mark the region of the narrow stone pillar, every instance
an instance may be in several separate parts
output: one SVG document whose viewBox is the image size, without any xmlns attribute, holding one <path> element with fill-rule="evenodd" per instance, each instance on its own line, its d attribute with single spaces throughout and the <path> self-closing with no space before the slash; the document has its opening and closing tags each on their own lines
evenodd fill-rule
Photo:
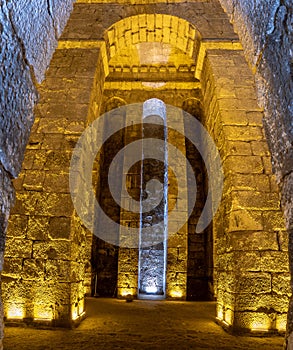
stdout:
<svg viewBox="0 0 293 350">
<path fill-rule="evenodd" d="M 171 107 L 171 110 L 167 109 L 168 143 L 173 145 L 184 157 L 180 156 L 176 157 L 177 153 L 172 152 L 172 160 L 170 154 L 169 159 L 170 167 L 168 171 L 169 183 L 168 201 L 169 213 L 173 210 L 175 205 L 180 217 L 168 218 L 168 230 L 167 273 L 167 298 L 184 300 L 186 298 L 187 286 L 187 278 L 188 222 L 188 204 L 187 181 L 186 154 L 183 111 Z M 180 187 L 180 197 L 178 197 L 178 187 Z M 179 222 L 185 223 L 181 228 Z M 168 121 L 171 117 L 172 124 Z"/>
<path fill-rule="evenodd" d="M 143 298 L 156 297 L 165 297 L 166 279 L 167 230 L 168 214 L 167 197 L 168 199 L 168 156 L 167 147 L 166 110 L 163 102 L 156 99 L 151 99 L 144 102 L 143 115 L 143 125 L 142 158 L 141 177 L 142 181 L 141 192 L 141 216 L 140 231 L 139 254 L 139 297 Z"/>
<path fill-rule="evenodd" d="M 122 191 L 120 214 L 120 227 L 118 265 L 117 298 L 131 296 L 136 297 L 138 288 L 138 236 L 140 221 L 140 216 L 139 211 L 134 212 L 130 203 L 129 193 Z M 133 193 L 133 189 L 139 189 L 141 179 L 140 168 L 140 163 L 137 163 L 135 157 L 132 158 L 132 152 L 129 152 L 124 155 L 122 176 L 124 177 L 127 190 Z M 128 144 L 130 144 L 137 139 L 141 139 L 142 132 L 141 127 L 138 123 L 141 119 L 140 117 L 141 109 L 136 108 L 136 106 L 128 106 L 126 110 L 125 125 L 132 125 L 125 130 L 124 143 L 126 148 Z M 130 237 L 129 232 L 132 228 L 137 231 L 137 237 Z M 139 193 L 135 195 L 137 204 L 139 200 Z M 129 169 L 127 164 L 134 165 Z"/>
</svg>

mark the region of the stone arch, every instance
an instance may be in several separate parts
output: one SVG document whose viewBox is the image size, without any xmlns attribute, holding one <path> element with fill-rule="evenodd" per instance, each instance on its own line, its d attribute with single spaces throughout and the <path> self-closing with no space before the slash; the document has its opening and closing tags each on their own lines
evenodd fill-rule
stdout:
<svg viewBox="0 0 293 350">
<path fill-rule="evenodd" d="M 184 100 L 182 104 L 182 109 L 192 115 L 198 118 L 199 119 L 201 119 L 203 109 L 202 102 L 199 100 L 201 99 L 193 98 L 188 98 Z"/>
<path fill-rule="evenodd" d="M 108 112 L 119 107 L 126 105 L 127 103 L 126 101 L 119 97 L 118 97 L 115 96 L 108 99 L 105 104 L 104 112 Z"/>
<path fill-rule="evenodd" d="M 199 50 L 201 35 L 195 27 L 187 21 L 179 17 L 163 14 L 140 14 L 140 15 L 128 17 L 114 24 L 106 31 L 105 36 L 106 47 L 108 60 L 115 56 L 118 51 L 122 48 L 129 45 L 135 45 L 144 42 L 154 42 L 170 44 L 187 53 L 188 56 L 196 61 Z"/>
</svg>

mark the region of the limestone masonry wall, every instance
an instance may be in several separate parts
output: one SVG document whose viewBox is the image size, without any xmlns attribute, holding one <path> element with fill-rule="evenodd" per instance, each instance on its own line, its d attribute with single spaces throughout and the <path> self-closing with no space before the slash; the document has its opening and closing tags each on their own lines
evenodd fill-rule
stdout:
<svg viewBox="0 0 293 350">
<path fill-rule="evenodd" d="M 10 181 L 11 176 L 16 177 L 20 171 L 25 149 L 34 118 L 33 113 L 34 106 L 37 100 L 37 93 L 34 81 L 41 81 L 48 66 L 52 55 L 57 45 L 57 39 L 64 27 L 71 11 L 73 1 L 54 0 L 50 1 L 37 1 L 13 0 L 0 2 L 0 26 L 1 30 L 0 45 L 0 86 L 1 90 L 0 101 L 0 205 L 1 260 L 0 265 L 2 271 L 5 234 L 10 208 L 13 202 L 13 191 Z M 2 315 L 1 318 L 1 339 L 3 335 L 2 330 Z M 3 348 L 0 340 L 0 348 Z"/>
<path fill-rule="evenodd" d="M 259 104 L 264 108 L 264 124 L 269 145 L 272 156 L 273 170 L 276 175 L 278 183 L 281 189 L 282 203 L 286 224 L 290 238 L 293 234 L 293 205 L 292 201 L 293 195 L 293 125 L 292 121 L 293 115 L 293 110 L 292 45 L 293 29 L 292 25 L 293 15 L 292 2 L 288 0 L 249 1 L 221 0 L 219 1 L 227 12 L 243 45 L 247 59 L 255 74 Z M 291 305 L 288 322 L 288 333 L 293 339 L 293 314 Z M 293 253 L 291 237 L 289 247 L 291 257 Z M 290 267 L 292 272 L 292 258 Z M 293 343 L 292 338 L 289 344 Z"/>
<path fill-rule="evenodd" d="M 278 184 L 282 195 L 281 200 L 289 236 L 289 253 L 292 272 L 293 236 L 293 143 L 292 22 L 292 5 L 290 0 L 229 0 L 176 3 L 152 3 L 135 5 L 128 3 L 77 3 L 64 31 L 74 0 L 0 0 L 0 269 L 2 271 L 6 228 L 14 196 L 11 178 L 15 178 L 16 199 L 7 236 L 3 296 L 5 300 L 5 315 L 29 319 L 55 319 L 61 324 L 67 324 L 82 315 L 84 290 L 90 290 L 89 246 L 90 236 L 74 212 L 68 187 L 69 164 L 73 147 L 88 121 L 92 121 L 99 114 L 105 77 L 102 64 L 107 58 L 100 48 L 60 48 L 54 54 L 60 34 L 63 41 L 104 41 L 105 30 L 115 24 L 106 36 L 106 49 L 110 59 L 118 48 L 136 43 L 145 36 L 146 40 L 154 39 L 155 27 L 164 41 L 187 51 L 193 45 L 189 57 L 197 58 L 200 36 L 204 41 L 236 43 L 238 38 L 221 7 L 221 3 L 238 33 L 251 69 L 249 70 L 242 51 L 208 50 L 207 55 L 201 58 L 203 65 L 201 86 L 203 94 L 204 123 L 216 141 L 222 157 L 225 176 L 224 196 L 219 211 L 214 219 L 215 269 L 214 273 L 215 289 L 218 300 L 217 319 L 237 329 L 255 329 L 261 328 L 284 330 L 290 290 L 289 286 L 288 237 L 281 214 Z M 128 254 L 128 264 L 133 276 L 137 273 L 136 256 L 120 249 L 120 256 Z M 288 346 L 293 343 L 293 301 L 287 324 Z M 140 91 L 131 90 L 120 96 L 126 100 L 140 98 Z M 0 305 L 0 350 L 3 336 L 3 307 Z M 179 27 L 177 19 L 167 22 L 170 16 L 182 17 Z M 41 83 L 52 58 L 45 82 Z M 190 28 L 182 33 L 173 28 Z M 34 111 L 39 94 L 42 98 Z M 119 20 L 132 16 L 121 24 Z M 257 97 L 253 87 L 256 80 Z"/>
</svg>

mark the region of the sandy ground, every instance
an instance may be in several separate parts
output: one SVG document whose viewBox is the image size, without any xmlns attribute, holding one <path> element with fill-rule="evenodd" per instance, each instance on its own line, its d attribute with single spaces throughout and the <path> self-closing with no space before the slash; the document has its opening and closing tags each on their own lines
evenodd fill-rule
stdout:
<svg viewBox="0 0 293 350">
<path fill-rule="evenodd" d="M 61 349 L 65 350 L 104 349 L 110 350 L 115 349 L 164 349 L 176 350 L 199 349 L 243 349 L 247 350 L 251 349 L 274 350 L 282 349 L 283 339 L 279 337 L 263 338 L 233 336 L 228 334 L 214 322 L 215 308 L 215 303 L 197 302 L 180 302 L 135 300 L 131 303 L 115 299 L 100 299 L 88 298 L 87 303 L 87 311 L 88 317 L 82 322 L 78 328 L 72 330 L 64 329 L 45 330 L 41 329 L 14 327 L 5 327 L 4 350 L 28 350 Z"/>
</svg>

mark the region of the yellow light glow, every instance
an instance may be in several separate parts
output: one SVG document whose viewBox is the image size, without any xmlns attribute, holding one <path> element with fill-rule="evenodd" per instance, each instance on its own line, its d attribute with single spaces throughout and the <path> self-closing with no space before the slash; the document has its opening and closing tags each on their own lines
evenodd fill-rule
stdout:
<svg viewBox="0 0 293 350">
<path fill-rule="evenodd" d="M 223 307 L 220 305 L 218 305 L 217 308 L 217 318 L 221 321 L 223 321 L 224 315 L 223 311 Z"/>
<path fill-rule="evenodd" d="M 258 318 L 257 320 L 253 320 L 251 323 L 251 331 L 256 332 L 268 332 L 268 331 L 270 327 L 269 321 L 262 318 L 263 319 Z"/>
<path fill-rule="evenodd" d="M 23 306 L 22 304 L 11 304 L 7 312 L 7 318 L 10 319 L 23 319 L 24 315 L 24 311 Z"/>
<path fill-rule="evenodd" d="M 287 321 L 287 317 L 285 314 L 283 317 L 277 318 L 276 325 L 277 330 L 281 332 L 285 332 L 286 330 Z"/>
<path fill-rule="evenodd" d="M 79 315 L 78 314 L 78 308 L 74 306 L 72 308 L 72 319 L 73 321 L 77 319 L 78 319 Z"/>
<path fill-rule="evenodd" d="M 233 311 L 230 309 L 226 309 L 225 312 L 224 316 L 224 320 L 229 326 L 232 325 L 233 321 Z"/>
<path fill-rule="evenodd" d="M 165 86 L 166 84 L 166 82 L 142 82 L 142 85 L 147 87 L 154 88 L 160 88 Z"/>
<path fill-rule="evenodd" d="M 178 289 L 173 289 L 175 290 L 171 290 L 170 294 L 172 298 L 182 298 L 183 294 L 182 290 Z"/>
<path fill-rule="evenodd" d="M 74 321 L 81 317 L 85 314 L 84 307 L 84 298 L 83 298 L 79 300 L 79 301 L 72 305 L 72 312 L 71 310 L 72 320 Z"/>
<path fill-rule="evenodd" d="M 42 305 L 36 305 L 34 309 L 34 320 L 52 320 L 53 318 L 53 314 L 52 309 L 48 308 L 44 308 L 44 306 Z"/>
<path fill-rule="evenodd" d="M 133 291 L 129 289 L 125 288 L 127 289 L 122 289 L 121 292 L 121 296 L 124 297 L 128 296 L 129 295 L 133 296 Z"/>
<path fill-rule="evenodd" d="M 78 305 L 79 313 L 80 315 L 84 313 L 84 298 L 80 300 Z"/>
<path fill-rule="evenodd" d="M 139 56 L 140 64 L 165 64 L 168 62 L 171 51 L 171 47 L 170 44 L 158 42 L 143 42 L 136 45 L 137 50 Z"/>
</svg>

